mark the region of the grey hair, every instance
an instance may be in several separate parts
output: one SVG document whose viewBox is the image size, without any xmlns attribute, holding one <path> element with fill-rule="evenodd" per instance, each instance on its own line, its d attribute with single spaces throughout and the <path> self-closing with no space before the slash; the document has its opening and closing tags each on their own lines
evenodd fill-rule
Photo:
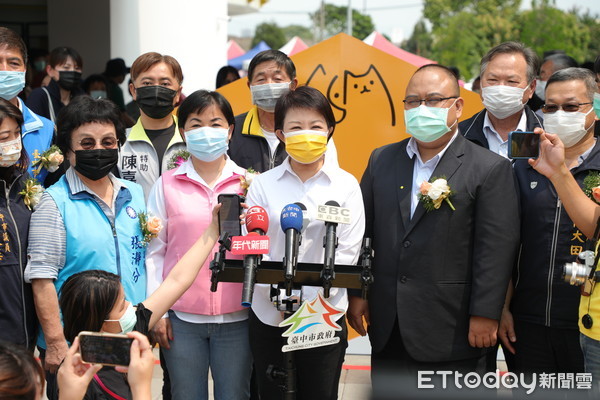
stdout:
<svg viewBox="0 0 600 400">
<path fill-rule="evenodd" d="M 496 46 L 490 50 L 488 52 L 481 60 L 480 65 L 480 75 L 483 75 L 490 61 L 496 56 L 500 54 L 512 54 L 516 53 L 520 54 L 525 58 L 527 65 L 527 82 L 530 83 L 536 78 L 540 67 L 540 60 L 536 53 L 530 48 L 519 42 L 509 41 Z"/>
<path fill-rule="evenodd" d="M 571 57 L 565 54 L 559 54 L 554 54 L 544 59 L 543 63 L 548 61 L 552 61 L 553 65 L 553 72 L 568 68 L 574 67 L 578 67 L 577 62 Z"/>
<path fill-rule="evenodd" d="M 582 68 L 571 67 L 571 68 L 562 69 L 556 72 L 547 80 L 546 91 L 550 85 L 557 82 L 562 82 L 574 80 L 578 80 L 583 81 L 586 87 L 587 96 L 589 101 L 593 101 L 594 95 L 598 88 L 596 83 L 594 74 L 590 70 Z"/>
</svg>

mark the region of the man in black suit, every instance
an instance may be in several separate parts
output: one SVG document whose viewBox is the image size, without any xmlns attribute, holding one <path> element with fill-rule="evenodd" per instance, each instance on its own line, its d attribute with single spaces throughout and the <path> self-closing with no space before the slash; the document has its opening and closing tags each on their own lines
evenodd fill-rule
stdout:
<svg viewBox="0 0 600 400">
<path fill-rule="evenodd" d="M 516 186 L 510 162 L 467 140 L 457 132 L 457 122 L 463 110 L 463 103 L 456 78 L 447 68 L 439 65 L 427 65 L 417 70 L 407 86 L 405 101 L 405 123 L 411 138 L 376 149 L 372 154 L 361 182 L 366 212 L 366 236 L 373 239 L 375 254 L 373 269 L 375 279 L 370 291 L 368 302 L 351 296 L 348 320 L 353 328 L 365 335 L 361 317 L 366 316 L 372 348 L 372 374 L 375 390 L 382 372 L 404 373 L 412 378 L 420 370 L 486 372 L 486 353 L 496 342 L 496 334 L 509 279 L 519 243 L 519 222 Z M 444 177 L 452 193 L 448 202 L 442 201 L 439 208 L 428 211 L 419 195 L 425 187 L 422 182 Z"/>
</svg>

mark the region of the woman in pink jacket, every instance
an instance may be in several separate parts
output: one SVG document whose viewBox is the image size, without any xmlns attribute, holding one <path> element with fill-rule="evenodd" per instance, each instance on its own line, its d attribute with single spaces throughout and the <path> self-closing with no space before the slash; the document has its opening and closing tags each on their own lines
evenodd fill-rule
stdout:
<svg viewBox="0 0 600 400">
<path fill-rule="evenodd" d="M 148 295 L 154 291 L 177 262 L 192 245 L 194 241 L 210 224 L 212 210 L 219 194 L 235 194 L 241 192 L 240 179 L 246 172 L 227 157 L 228 143 L 234 127 L 234 115 L 228 101 L 220 93 L 199 90 L 187 97 L 178 110 L 180 132 L 191 155 L 189 159 L 177 167 L 164 173 L 152 188 L 148 201 L 148 212 L 160 218 L 164 227 L 157 238 L 149 244 L 146 263 L 148 278 Z M 247 399 L 249 395 L 251 360 L 248 338 L 248 310 L 241 306 L 241 284 L 220 282 L 216 292 L 210 292 L 210 268 L 208 259 L 194 283 L 174 305 L 155 330 L 161 344 L 171 379 L 172 399 L 208 399 L 208 371 L 210 367 L 214 383 L 214 399 Z"/>
</svg>

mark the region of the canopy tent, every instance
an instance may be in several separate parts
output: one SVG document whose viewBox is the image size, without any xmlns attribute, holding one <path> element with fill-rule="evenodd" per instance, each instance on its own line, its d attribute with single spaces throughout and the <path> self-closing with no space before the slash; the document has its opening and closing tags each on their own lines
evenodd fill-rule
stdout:
<svg viewBox="0 0 600 400">
<path fill-rule="evenodd" d="M 271 49 L 264 41 L 262 41 L 250 50 L 244 54 L 235 58 L 228 60 L 228 65 L 232 66 L 238 69 L 242 69 L 245 61 L 250 61 L 254 56 L 262 51 Z"/>
<path fill-rule="evenodd" d="M 297 36 L 294 36 L 291 40 L 282 47 L 279 50 L 289 56 L 291 56 L 295 54 L 308 48 L 309 47 L 302 39 Z"/>
<path fill-rule="evenodd" d="M 363 40 L 363 42 L 387 53 L 418 67 L 428 64 L 436 63 L 436 62 L 420 56 L 409 52 L 398 47 L 393 44 L 377 31 L 373 31 L 368 37 Z"/>
<path fill-rule="evenodd" d="M 227 44 L 227 59 L 230 60 L 243 55 L 245 54 L 245 50 L 235 41 L 233 40 L 229 40 Z"/>
</svg>

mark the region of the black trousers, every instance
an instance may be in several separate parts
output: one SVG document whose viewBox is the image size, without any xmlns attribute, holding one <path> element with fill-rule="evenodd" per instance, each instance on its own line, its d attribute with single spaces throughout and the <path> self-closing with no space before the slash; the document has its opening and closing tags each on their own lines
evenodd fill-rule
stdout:
<svg viewBox="0 0 600 400">
<path fill-rule="evenodd" d="M 335 335 L 341 339 L 337 344 L 310 349 L 294 351 L 296 371 L 297 392 L 295 397 L 299 400 L 337 400 L 338 386 L 347 345 L 347 330 L 345 316 L 336 322 L 344 328 Z M 263 324 L 254 313 L 250 310 L 249 325 L 250 344 L 256 371 L 256 376 L 261 400 L 281 400 L 282 392 L 278 382 L 274 382 L 267 377 L 266 370 L 271 365 L 284 367 L 284 357 L 281 349 L 283 345 L 287 344 L 287 339 L 281 336 L 286 329 Z"/>
<path fill-rule="evenodd" d="M 435 399 L 439 398 L 448 399 L 469 399 L 494 398 L 496 390 L 491 390 L 484 387 L 473 389 L 463 387 L 459 388 L 454 385 L 455 380 L 454 375 L 446 377 L 433 373 L 437 371 L 455 371 L 465 375 L 473 371 L 481 376 L 488 372 L 492 372 L 492 367 L 488 353 L 476 358 L 453 361 L 439 362 L 422 362 L 411 357 L 403 343 L 397 319 L 387 343 L 381 351 L 373 353 L 371 359 L 371 374 L 373 393 L 373 399 Z M 420 386 L 419 381 L 420 372 L 425 379 L 421 383 L 431 387 Z"/>
<path fill-rule="evenodd" d="M 46 388 L 46 395 L 49 400 L 58 400 L 58 392 L 57 373 L 51 373 L 47 370 L 45 370 Z M 44 365 L 45 356 L 46 350 L 38 346 L 39 356 L 41 364 Z"/>
<path fill-rule="evenodd" d="M 514 343 L 515 351 L 515 372 L 575 373 L 584 372 L 584 360 L 579 341 L 579 329 L 567 329 L 547 327 L 542 325 L 519 321 L 515 320 L 515 333 L 518 340 Z"/>
<path fill-rule="evenodd" d="M 558 373 L 584 373 L 584 361 L 579 340 L 580 335 L 578 329 L 551 328 L 543 325 L 514 320 L 517 341 L 513 345 L 515 349 L 514 372 L 526 374 L 527 380 L 535 379 L 539 382 L 541 373 L 552 374 L 556 377 Z M 588 397 L 586 391 L 573 389 L 560 389 L 556 380 L 554 387 L 548 388 L 539 387 L 532 393 L 526 396 L 530 399 L 582 399 Z M 521 389 L 514 391 L 517 398 L 526 398 Z"/>
</svg>

